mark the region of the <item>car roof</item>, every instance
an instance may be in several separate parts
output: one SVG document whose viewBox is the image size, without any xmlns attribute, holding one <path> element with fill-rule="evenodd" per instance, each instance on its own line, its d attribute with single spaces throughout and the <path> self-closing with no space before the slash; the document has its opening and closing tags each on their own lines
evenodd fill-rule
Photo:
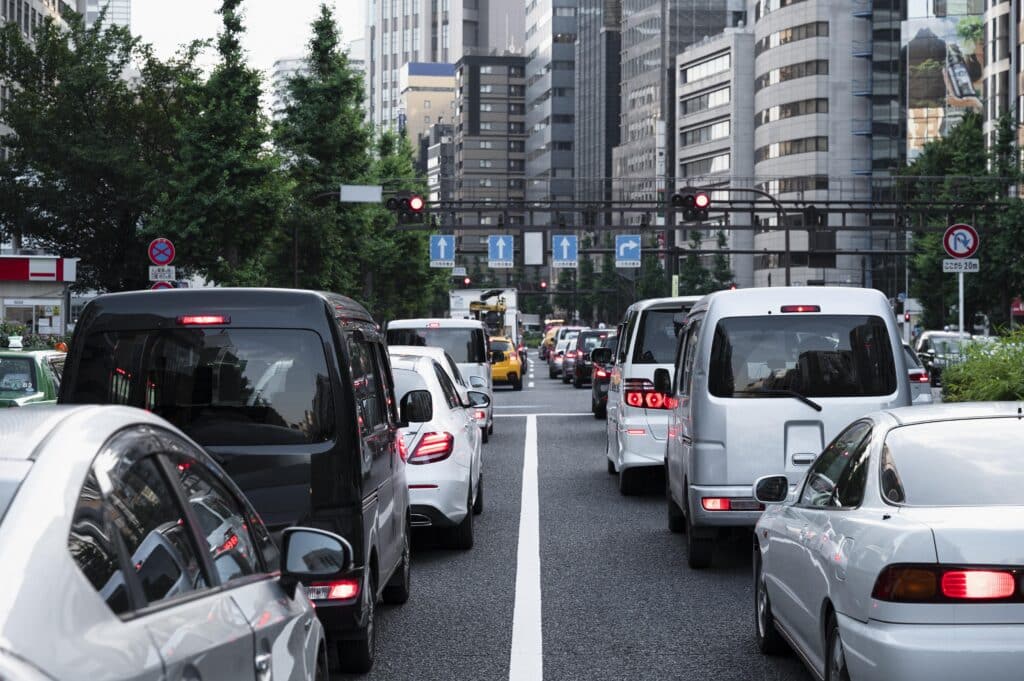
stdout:
<svg viewBox="0 0 1024 681">
<path fill-rule="evenodd" d="M 696 296 L 686 296 L 668 297 L 644 299 L 633 303 L 630 307 L 631 310 L 645 310 L 654 307 L 668 307 L 681 304 L 694 304 L 701 300 L 704 296 L 694 295 Z"/>
<path fill-rule="evenodd" d="M 11 350 L 0 350 L 0 358 L 15 358 L 23 356 L 42 357 L 47 357 L 67 354 L 65 352 L 56 350 Z"/>
<path fill-rule="evenodd" d="M 390 353 L 411 356 L 429 357 L 439 361 L 443 359 L 447 361 L 450 355 L 445 349 L 438 346 L 423 346 L 401 345 L 389 345 L 388 349 Z"/>
<path fill-rule="evenodd" d="M 484 328 L 483 322 L 477 320 L 469 319 L 433 318 L 420 318 L 418 319 L 407 319 L 393 320 L 387 323 L 387 327 L 389 330 L 393 328 L 399 329 L 420 328 L 426 328 L 428 324 L 437 324 L 439 328 Z"/>
<path fill-rule="evenodd" d="M 428 356 L 397 353 L 391 350 L 390 357 L 392 369 L 402 369 L 412 371 L 422 371 L 431 368 L 436 360 Z"/>
<path fill-rule="evenodd" d="M 891 315 L 891 308 L 887 298 L 879 290 L 853 287 L 792 286 L 788 287 L 765 287 L 719 291 L 707 295 L 694 305 L 692 312 L 711 310 L 721 316 L 748 316 L 768 314 L 779 314 L 780 305 L 821 305 L 821 314 L 863 314 L 866 306 L 872 306 L 876 312 L 885 311 Z"/>
<path fill-rule="evenodd" d="M 908 425 L 955 420 L 1012 417 L 1024 418 L 1024 402 L 967 402 L 965 403 L 939 403 L 928 405 L 902 407 L 886 410 L 882 413 L 887 414 L 899 425 Z"/>
<path fill-rule="evenodd" d="M 488 340 L 495 341 L 502 341 L 511 342 L 511 338 L 504 336 L 491 336 Z"/>
</svg>

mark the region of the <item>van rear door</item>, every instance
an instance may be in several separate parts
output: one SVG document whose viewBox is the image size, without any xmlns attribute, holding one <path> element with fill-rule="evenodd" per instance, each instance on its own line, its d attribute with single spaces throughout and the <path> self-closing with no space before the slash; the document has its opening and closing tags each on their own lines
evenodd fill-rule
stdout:
<svg viewBox="0 0 1024 681">
<path fill-rule="evenodd" d="M 657 369 L 663 368 L 673 372 L 676 352 L 678 344 L 678 315 L 683 312 L 683 308 L 678 306 L 671 307 L 654 307 L 641 311 L 638 316 L 637 329 L 629 363 L 623 375 L 623 380 L 648 381 L 653 389 L 654 374 Z M 670 413 L 667 409 L 644 409 L 648 429 L 656 440 L 662 441 L 666 440 Z"/>
</svg>

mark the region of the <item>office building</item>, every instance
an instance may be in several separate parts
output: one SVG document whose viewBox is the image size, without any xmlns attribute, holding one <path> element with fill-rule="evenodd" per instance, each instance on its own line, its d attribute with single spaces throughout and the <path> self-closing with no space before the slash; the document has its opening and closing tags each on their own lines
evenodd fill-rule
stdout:
<svg viewBox="0 0 1024 681">
<path fill-rule="evenodd" d="M 676 119 L 672 131 L 675 136 L 676 188 L 698 187 L 709 191 L 713 201 L 733 199 L 741 200 L 754 198 L 751 192 L 741 190 L 753 187 L 754 167 L 754 130 L 758 122 L 754 115 L 753 92 L 750 85 L 754 80 L 754 35 L 751 28 L 726 28 L 722 33 L 693 45 L 681 52 L 676 59 Z M 706 224 L 678 227 L 675 243 L 689 243 L 692 227 L 702 234 L 702 249 L 716 248 L 718 230 L 726 232 L 729 249 L 750 251 L 754 245 L 754 235 L 748 213 L 737 212 L 711 215 L 711 220 Z M 754 285 L 753 256 L 747 252 L 732 255 L 730 263 L 736 285 L 746 288 Z"/>
<path fill-rule="evenodd" d="M 454 63 L 465 54 L 488 54 L 493 51 L 514 53 L 522 49 L 524 15 L 521 10 L 499 0 L 400 0 L 368 0 L 365 53 L 369 116 L 374 126 L 398 128 L 401 114 L 400 74 L 403 65 L 413 62 L 433 62 Z"/>
<path fill-rule="evenodd" d="M 443 202 L 452 201 L 455 197 L 455 178 L 454 125 L 450 123 L 435 123 L 427 127 L 425 157 L 423 164 L 427 180 L 428 193 L 427 200 L 429 205 L 436 206 Z"/>
<path fill-rule="evenodd" d="M 991 0 L 984 14 L 984 44 L 983 87 L 985 114 L 985 132 L 987 145 L 992 146 L 996 141 L 997 124 L 1002 115 L 1013 112 L 1019 126 L 1020 112 L 1018 104 L 1020 64 L 1021 56 L 1018 52 L 1020 27 L 1022 10 L 1021 3 L 1008 0 Z"/>
<path fill-rule="evenodd" d="M 292 56 L 275 61 L 272 68 L 270 93 L 271 97 L 271 110 L 273 118 L 278 119 L 284 116 L 285 111 L 290 99 L 288 85 L 289 81 L 296 76 L 309 74 L 306 57 Z"/>
<path fill-rule="evenodd" d="M 578 28 L 575 50 L 575 133 L 573 143 L 576 198 L 580 200 L 610 200 L 613 174 L 612 150 L 619 142 L 619 101 L 622 0 L 580 0 L 577 10 Z"/>
<path fill-rule="evenodd" d="M 106 25 L 116 25 L 131 28 L 131 0 L 77 0 L 77 12 L 83 15 L 87 26 L 91 26 L 99 17 L 104 10 L 106 10 L 105 21 Z"/>
<path fill-rule="evenodd" d="M 399 87 L 401 99 L 400 108 L 399 129 L 404 130 L 415 149 L 420 143 L 420 139 L 427 131 L 430 125 L 437 122 L 452 123 L 454 119 L 455 95 L 455 68 L 453 64 L 413 62 L 402 66 L 400 73 Z"/>
</svg>

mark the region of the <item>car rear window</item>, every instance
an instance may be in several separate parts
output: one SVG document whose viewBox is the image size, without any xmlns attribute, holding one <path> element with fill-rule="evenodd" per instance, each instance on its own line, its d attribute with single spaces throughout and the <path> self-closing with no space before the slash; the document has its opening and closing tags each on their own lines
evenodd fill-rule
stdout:
<svg viewBox="0 0 1024 681">
<path fill-rule="evenodd" d="M 903 346 L 905 359 L 909 370 L 912 369 L 923 368 L 916 354 L 908 346 Z"/>
<path fill-rule="evenodd" d="M 74 384 L 66 387 L 66 403 L 123 404 L 147 409 L 171 422 L 202 445 L 225 446 L 283 445 L 323 442 L 333 437 L 335 421 L 331 386 L 323 343 L 318 334 L 310 330 L 185 328 L 153 331 L 118 331 L 93 334 L 85 339 Z"/>
<path fill-rule="evenodd" d="M 492 351 L 509 352 L 513 350 L 512 344 L 506 341 L 501 341 L 491 340 L 491 347 Z"/>
<path fill-rule="evenodd" d="M 387 330 L 387 342 L 392 345 L 405 345 L 439 347 L 447 351 L 457 363 L 469 363 L 482 364 L 487 363 L 485 337 L 482 329 L 466 328 L 439 327 L 414 329 L 402 328 L 393 328 Z"/>
<path fill-rule="evenodd" d="M 417 390 L 429 390 L 424 378 L 416 371 L 404 369 L 393 369 L 393 375 L 395 386 L 395 391 L 399 400 L 408 393 Z"/>
<path fill-rule="evenodd" d="M 897 383 L 892 345 L 885 322 L 878 316 L 793 314 L 787 315 L 737 317 L 720 320 L 715 331 L 710 360 L 709 389 L 712 395 L 720 397 L 784 397 L 787 391 L 794 391 L 808 397 L 848 397 L 889 395 L 896 391 Z"/>
<path fill-rule="evenodd" d="M 11 395 L 22 395 L 36 392 L 36 382 L 34 365 L 31 357 L 19 357 L 15 358 L 3 357 L 0 361 L 0 394 Z"/>
<path fill-rule="evenodd" d="M 989 505 L 1024 506 L 1024 452 L 1019 444 L 1024 435 L 1024 422 L 1013 419 L 987 419 L 955 420 L 908 425 L 893 429 L 886 436 L 880 470 L 882 495 L 891 502 L 919 506 L 972 506 Z"/>
<path fill-rule="evenodd" d="M 633 362 L 640 364 L 670 364 L 674 362 L 677 343 L 677 334 L 679 329 L 677 322 L 678 317 L 683 311 L 682 307 L 669 309 L 648 309 L 641 312 L 638 324 L 639 328 L 633 355 Z"/>
<path fill-rule="evenodd" d="M 581 349 L 585 351 L 589 351 L 601 346 L 601 342 L 608 334 L 590 333 L 584 332 L 577 340 L 577 348 Z"/>
</svg>

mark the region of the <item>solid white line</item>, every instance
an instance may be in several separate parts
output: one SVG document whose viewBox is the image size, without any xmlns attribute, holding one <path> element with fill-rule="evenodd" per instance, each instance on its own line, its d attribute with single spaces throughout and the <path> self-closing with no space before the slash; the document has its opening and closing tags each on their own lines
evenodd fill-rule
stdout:
<svg viewBox="0 0 1024 681">
<path fill-rule="evenodd" d="M 494 418 L 509 418 L 540 417 L 561 417 L 584 416 L 591 417 L 593 413 L 587 412 L 577 412 L 573 413 L 539 413 L 517 414 L 494 414 Z"/>
<path fill-rule="evenodd" d="M 540 408 L 545 405 L 502 405 L 495 408 L 499 410 L 506 409 L 519 409 L 536 408 Z"/>
<path fill-rule="evenodd" d="M 538 444 L 536 416 L 527 416 L 523 465 L 520 522 L 518 540 L 517 565 L 509 681 L 543 681 L 542 611 L 541 606 L 541 582 L 539 544 L 538 470 Z"/>
</svg>

